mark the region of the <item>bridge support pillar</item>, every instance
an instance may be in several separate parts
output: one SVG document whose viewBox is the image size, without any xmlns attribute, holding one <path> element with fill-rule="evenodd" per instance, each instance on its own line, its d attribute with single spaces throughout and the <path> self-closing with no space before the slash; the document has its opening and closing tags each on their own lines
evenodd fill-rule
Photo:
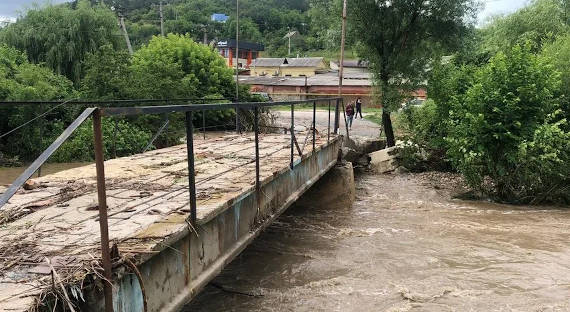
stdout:
<svg viewBox="0 0 570 312">
<path fill-rule="evenodd" d="M 352 163 L 348 162 L 339 163 L 326 174 L 305 193 L 297 202 L 297 204 L 307 207 L 313 206 L 342 205 L 346 207 L 350 207 L 354 201 L 356 192 L 355 187 L 354 175 Z"/>
</svg>

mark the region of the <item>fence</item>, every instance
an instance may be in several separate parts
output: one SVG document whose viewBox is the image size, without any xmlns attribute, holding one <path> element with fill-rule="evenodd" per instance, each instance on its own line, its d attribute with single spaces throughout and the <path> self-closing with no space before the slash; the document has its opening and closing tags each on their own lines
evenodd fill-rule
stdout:
<svg viewBox="0 0 570 312">
<path fill-rule="evenodd" d="M 116 104 L 137 102 L 131 101 L 97 102 L 77 102 L 81 104 L 106 103 L 100 107 L 91 107 L 84 110 L 65 130 L 13 183 L 0 197 L 0 209 L 4 206 L 10 199 L 41 167 L 82 124 L 91 117 L 93 121 L 94 144 L 99 218 L 101 236 L 102 264 L 107 281 L 111 281 L 112 266 L 110 257 L 106 195 L 104 156 L 102 124 L 102 117 L 117 117 L 164 114 L 185 113 L 186 146 L 187 144 L 190 209 L 189 221 L 195 228 L 197 216 L 196 191 L 194 152 L 194 132 L 193 115 L 197 112 L 202 112 L 202 128 L 205 133 L 206 128 L 204 115 L 206 111 L 235 109 L 236 113 L 247 111 L 253 111 L 253 130 L 255 134 L 255 144 L 256 192 L 260 191 L 260 180 L 259 131 L 260 110 L 274 106 L 290 106 L 291 121 L 287 130 L 290 134 L 290 169 L 294 169 L 295 146 L 302 157 L 302 150 L 299 146 L 295 134 L 295 105 L 312 104 L 312 137 L 313 151 L 315 150 L 316 134 L 316 112 L 317 102 L 324 102 L 328 104 L 327 142 L 330 142 L 331 130 L 331 110 L 334 109 L 334 122 L 332 133 L 338 135 L 341 105 L 344 113 L 344 105 L 341 98 L 323 98 L 317 99 L 283 102 L 224 103 L 218 104 L 196 104 L 149 106 L 116 107 Z M 105 281 L 104 285 L 105 305 L 106 311 L 113 311 L 112 300 L 112 286 Z M 168 118 L 166 123 L 160 127 L 149 144 L 168 126 Z M 8 104 L 24 105 L 45 104 L 38 102 L 25 102 L 15 103 Z M 239 119 L 236 119 L 236 131 L 241 132 Z M 53 104 L 61 105 L 61 101 Z M 348 125 L 346 131 L 348 137 Z"/>
</svg>

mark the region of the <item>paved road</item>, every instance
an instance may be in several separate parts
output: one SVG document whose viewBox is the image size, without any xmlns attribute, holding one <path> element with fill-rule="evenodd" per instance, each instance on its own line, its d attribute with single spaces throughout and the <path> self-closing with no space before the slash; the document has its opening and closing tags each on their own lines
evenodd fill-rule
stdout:
<svg viewBox="0 0 570 312">
<path fill-rule="evenodd" d="M 353 121 L 352 129 L 349 129 L 349 134 L 354 135 L 378 138 L 380 132 L 380 126 L 373 122 L 359 118 Z M 310 127 L 312 120 L 312 111 L 295 111 L 295 124 Z M 317 111 L 316 121 L 317 125 L 317 129 L 326 129 L 328 124 L 328 111 Z M 290 111 L 277 111 L 273 112 L 279 117 L 277 123 L 284 126 L 290 124 Z M 341 114 L 340 134 L 345 134 L 346 128 L 343 117 Z M 331 130 L 334 123 L 334 112 L 331 112 Z M 365 112 L 364 116 L 367 116 Z"/>
</svg>

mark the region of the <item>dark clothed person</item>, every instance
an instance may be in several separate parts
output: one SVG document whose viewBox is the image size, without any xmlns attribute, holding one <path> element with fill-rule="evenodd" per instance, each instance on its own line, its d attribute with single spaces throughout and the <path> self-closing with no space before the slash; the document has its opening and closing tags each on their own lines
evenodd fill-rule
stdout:
<svg viewBox="0 0 570 312">
<path fill-rule="evenodd" d="M 359 117 L 358 116 L 358 114 L 360 114 L 360 118 L 363 119 L 362 112 L 362 102 L 361 98 L 358 98 L 356 101 L 356 116 L 355 118 Z"/>
</svg>

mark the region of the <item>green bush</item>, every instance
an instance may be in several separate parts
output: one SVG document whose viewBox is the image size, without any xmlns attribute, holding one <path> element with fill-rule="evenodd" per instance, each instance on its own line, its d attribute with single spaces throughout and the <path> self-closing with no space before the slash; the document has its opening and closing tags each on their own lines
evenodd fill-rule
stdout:
<svg viewBox="0 0 570 312">
<path fill-rule="evenodd" d="M 449 64 L 435 64 L 429 79 L 428 90 L 430 97 L 421 107 L 411 107 L 404 109 L 400 116 L 407 135 L 404 140 L 410 143 L 403 146 L 400 151 L 403 158 L 403 165 L 413 171 L 424 171 L 428 170 L 449 171 L 453 169 L 451 164 L 446 156 L 448 145 L 446 139 L 450 130 L 450 115 L 462 105 L 466 91 L 472 84 L 474 67 L 465 66 L 459 67 L 450 62 Z"/>
<path fill-rule="evenodd" d="M 517 179 L 512 183 L 513 187 L 512 191 L 520 201 L 537 203 L 541 202 L 570 203 L 570 132 L 563 130 L 568 128 L 568 123 L 566 119 L 555 122 L 547 121 L 535 130 L 532 140 L 523 142 L 519 146 L 518 155 L 519 163 L 514 176 Z"/>
<path fill-rule="evenodd" d="M 141 153 L 151 139 L 152 134 L 124 120 L 115 121 L 106 117 L 102 122 L 105 159 L 109 159 L 115 156 L 120 157 Z M 71 138 L 66 141 L 51 158 L 50 161 L 60 162 L 81 161 L 90 161 L 94 160 L 93 135 L 93 128 L 92 119 L 88 119 L 78 128 Z"/>
<path fill-rule="evenodd" d="M 568 143 L 563 141 L 569 134 L 563 130 L 564 120 L 556 122 L 553 113 L 558 109 L 560 100 L 560 76 L 549 62 L 532 54 L 530 45 L 516 46 L 506 53 L 499 53 L 475 73 L 474 84 L 466 91 L 463 103 L 450 112 L 450 120 L 447 141 L 448 147 L 447 154 L 455 167 L 463 174 L 470 185 L 498 199 L 510 202 L 535 202 L 553 198 L 551 195 L 567 192 L 567 178 L 561 177 L 562 167 L 570 165 L 567 152 L 552 153 L 552 151 L 568 149 Z M 549 181 L 551 188 L 547 194 L 541 183 L 536 180 L 540 174 L 540 181 Z"/>
<path fill-rule="evenodd" d="M 18 158 L 23 161 L 31 160 L 37 157 L 60 133 L 63 128 L 61 123 L 73 117 L 78 111 L 75 107 L 68 105 L 59 107 L 47 106 L 23 105 L 17 106 L 4 104 L 0 106 L 0 134 L 4 134 L 26 123 L 49 109 L 54 109 L 50 114 L 0 139 L 0 150 L 3 154 L 3 158 Z M 29 63 L 25 54 L 15 49 L 0 44 L 0 101 L 53 100 L 71 98 L 75 96 L 71 82 L 63 76 L 54 74 L 50 69 L 37 65 Z"/>
<path fill-rule="evenodd" d="M 438 114 L 438 107 L 435 101 L 431 99 L 425 102 L 422 106 L 416 107 L 410 107 L 403 110 L 400 116 L 407 134 L 404 138 L 405 144 L 400 147 L 400 154 L 402 158 L 402 165 L 410 170 L 414 172 L 419 172 L 431 170 L 446 171 L 451 170 L 450 165 L 445 156 L 446 148 L 444 138 L 447 131 L 447 120 L 441 118 Z"/>
</svg>

